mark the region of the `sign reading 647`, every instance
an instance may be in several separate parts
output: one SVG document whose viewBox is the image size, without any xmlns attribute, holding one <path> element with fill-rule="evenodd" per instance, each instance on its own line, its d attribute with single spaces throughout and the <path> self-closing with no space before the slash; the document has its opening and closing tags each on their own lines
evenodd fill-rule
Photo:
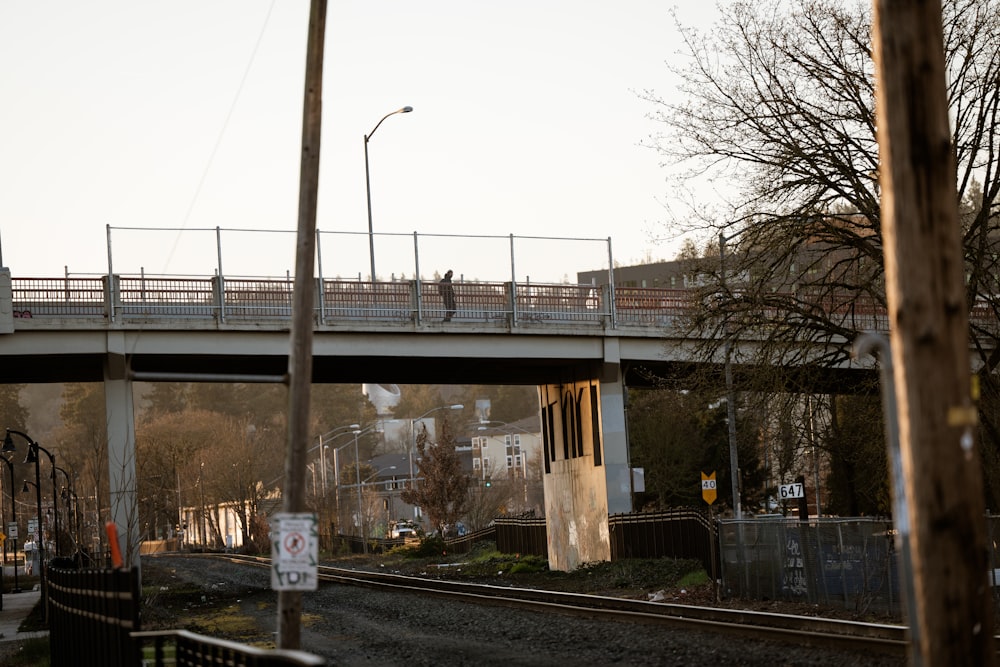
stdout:
<svg viewBox="0 0 1000 667">
<path fill-rule="evenodd" d="M 782 500 L 789 499 L 796 499 L 805 497 L 804 483 L 796 482 L 797 483 L 785 484 L 780 485 L 779 490 L 779 495 Z"/>
</svg>

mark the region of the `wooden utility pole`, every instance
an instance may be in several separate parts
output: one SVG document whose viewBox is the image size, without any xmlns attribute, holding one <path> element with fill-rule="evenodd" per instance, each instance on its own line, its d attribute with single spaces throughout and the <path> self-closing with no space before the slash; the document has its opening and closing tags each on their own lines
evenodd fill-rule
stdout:
<svg viewBox="0 0 1000 667">
<path fill-rule="evenodd" d="M 968 318 L 956 191 L 956 163 L 951 141 L 945 83 L 941 2 L 923 0 L 874 0 L 874 34 L 882 224 L 902 469 L 909 511 L 893 521 L 910 523 L 916 619 L 909 619 L 918 641 L 910 646 L 910 664 L 983 666 L 994 664 L 992 601 L 988 584 L 983 483 L 975 437 L 977 412 L 971 396 Z"/>
<path fill-rule="evenodd" d="M 305 477 L 312 373 L 313 311 L 313 285 L 322 108 L 322 84 L 326 7 L 326 0 L 312 0 L 309 17 L 300 172 L 300 181 L 291 336 L 288 379 L 289 391 L 288 437 L 285 467 L 285 485 L 283 491 L 283 513 L 297 513 L 306 512 Z M 282 590 L 278 594 L 278 648 L 299 650 L 301 641 L 302 591 Z"/>
</svg>

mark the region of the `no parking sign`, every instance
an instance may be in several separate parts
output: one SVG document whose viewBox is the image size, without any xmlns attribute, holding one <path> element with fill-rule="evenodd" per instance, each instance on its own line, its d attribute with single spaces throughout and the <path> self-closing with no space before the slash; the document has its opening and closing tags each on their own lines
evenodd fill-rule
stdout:
<svg viewBox="0 0 1000 667">
<path fill-rule="evenodd" d="M 272 525 L 272 554 L 271 585 L 273 590 L 284 591 L 292 590 L 307 591 L 316 590 L 318 584 L 317 573 L 318 551 L 317 519 L 314 513 L 280 513 L 275 516 Z"/>
</svg>

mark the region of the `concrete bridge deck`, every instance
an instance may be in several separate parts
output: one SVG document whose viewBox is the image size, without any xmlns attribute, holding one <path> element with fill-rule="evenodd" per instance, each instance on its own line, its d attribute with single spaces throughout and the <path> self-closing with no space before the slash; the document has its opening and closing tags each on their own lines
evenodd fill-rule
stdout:
<svg viewBox="0 0 1000 667">
<path fill-rule="evenodd" d="M 437 283 L 424 281 L 377 283 L 336 280 L 315 280 L 314 375 L 315 382 L 480 383 L 539 384 L 596 372 L 603 364 L 620 365 L 627 385 L 646 384 L 649 370 L 666 377 L 686 374 L 692 363 L 710 363 L 714 360 L 695 359 L 694 350 L 699 341 L 686 336 L 685 320 L 697 304 L 694 290 L 475 282 L 454 283 L 458 312 L 448 321 Z M 277 378 L 286 373 L 293 281 L 258 278 L 149 278 L 141 275 L 85 278 L 12 278 L 7 303 L 0 293 L 0 334 L 0 355 L 9 382 L 100 381 L 108 354 L 126 357 L 134 379 L 168 379 L 171 375 L 254 375 Z M 856 303 L 848 316 L 868 328 L 885 329 L 885 316 L 874 306 Z"/>
</svg>

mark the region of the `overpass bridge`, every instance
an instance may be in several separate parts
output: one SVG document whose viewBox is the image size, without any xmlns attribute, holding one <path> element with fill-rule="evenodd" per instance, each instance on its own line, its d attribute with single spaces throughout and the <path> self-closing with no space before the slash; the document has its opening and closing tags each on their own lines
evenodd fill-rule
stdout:
<svg viewBox="0 0 1000 667">
<path fill-rule="evenodd" d="M 606 364 L 620 365 L 626 385 L 642 385 L 648 376 L 633 372 L 640 365 L 668 378 L 693 363 L 712 362 L 697 357 L 684 325 L 697 297 L 693 290 L 502 282 L 454 283 L 458 311 L 448 322 L 438 283 L 425 281 L 368 282 L 320 279 L 314 280 L 314 382 L 344 382 L 541 384 L 575 368 Z M 101 381 L 107 355 L 127 356 L 131 380 L 193 380 L 237 375 L 278 382 L 286 371 L 293 285 L 292 279 L 156 277 L 115 275 L 83 278 L 8 278 L 7 296 L 0 292 L 0 335 L 0 353 L 7 382 Z M 887 331 L 886 315 L 874 306 L 854 307 L 851 316 L 857 330 Z"/>
<path fill-rule="evenodd" d="M 643 368 L 664 376 L 683 373 L 695 360 L 696 340 L 686 339 L 683 324 L 694 303 L 691 290 L 503 282 L 454 282 L 457 311 L 449 320 L 438 283 L 418 280 L 383 282 L 318 279 L 314 280 L 313 382 L 347 383 L 532 384 L 538 386 L 543 429 L 544 481 L 551 567 L 562 570 L 610 558 L 607 515 L 631 511 L 631 479 L 625 421 L 624 387 L 645 382 Z M 156 277 L 109 274 L 101 277 L 15 278 L 0 268 L 0 362 L 7 383 L 102 381 L 105 387 L 113 518 L 131 538 L 125 551 L 138 554 L 134 488 L 134 422 L 131 382 L 136 381 L 284 382 L 287 375 L 293 279 Z M 869 329 L 886 329 L 884 312 L 862 308 L 851 314 Z"/>
</svg>

